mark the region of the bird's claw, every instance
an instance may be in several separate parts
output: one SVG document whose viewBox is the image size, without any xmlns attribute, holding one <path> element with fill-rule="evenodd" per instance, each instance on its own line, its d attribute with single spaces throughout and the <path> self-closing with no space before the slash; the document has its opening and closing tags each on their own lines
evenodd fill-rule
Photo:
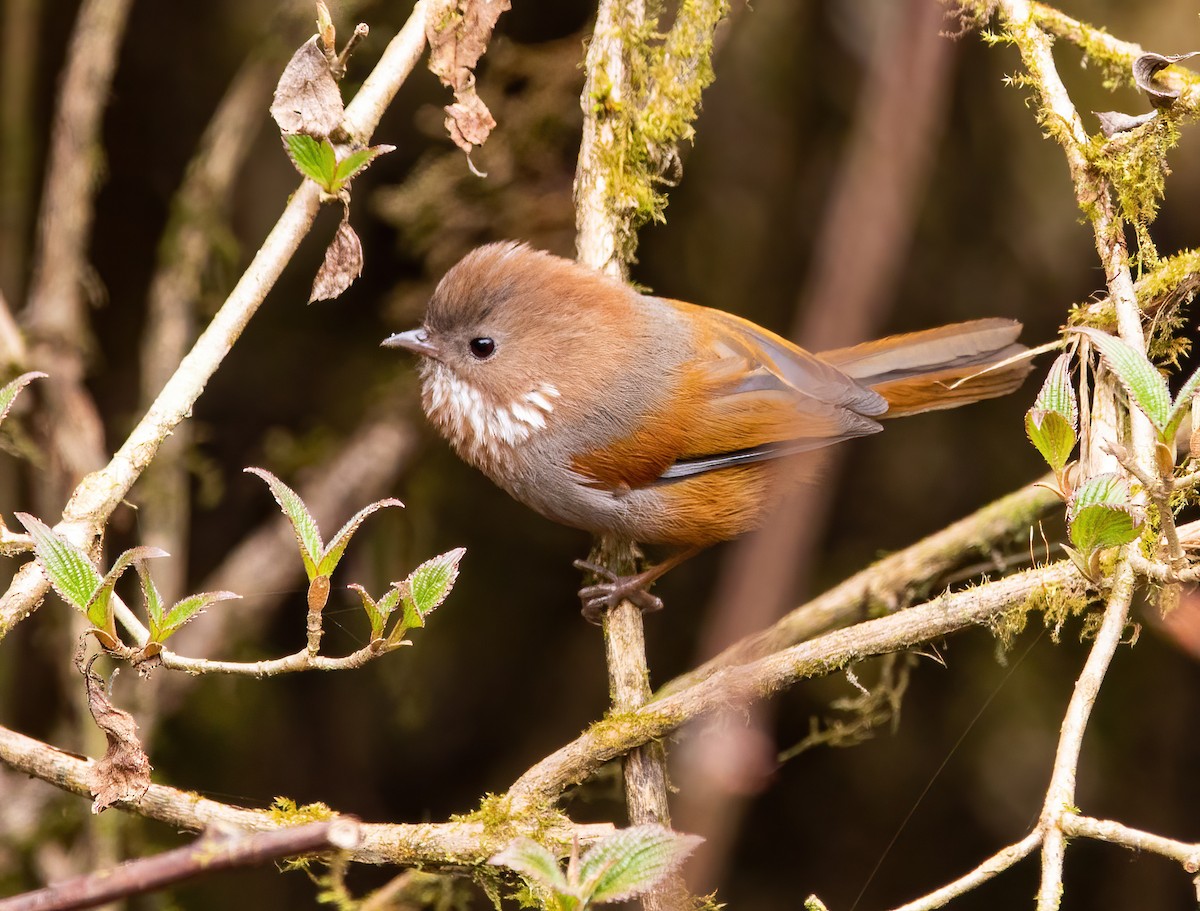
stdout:
<svg viewBox="0 0 1200 911">
<path fill-rule="evenodd" d="M 644 589 L 646 581 L 643 574 L 620 576 L 606 567 L 584 560 L 576 560 L 574 564 L 576 568 L 590 573 L 603 581 L 581 587 L 578 593 L 582 603 L 582 615 L 590 622 L 600 625 L 606 611 L 627 600 L 644 612 L 651 612 L 663 609 L 663 601 Z"/>
</svg>

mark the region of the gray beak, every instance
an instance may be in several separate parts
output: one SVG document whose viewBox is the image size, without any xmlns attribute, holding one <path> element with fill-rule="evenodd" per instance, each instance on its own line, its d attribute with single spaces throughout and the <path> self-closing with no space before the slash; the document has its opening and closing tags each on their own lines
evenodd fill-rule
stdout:
<svg viewBox="0 0 1200 911">
<path fill-rule="evenodd" d="M 406 349 L 424 357 L 439 359 L 440 352 L 437 346 L 429 341 L 428 334 L 424 328 L 420 328 L 394 334 L 385 339 L 381 344 L 381 346 Z"/>
</svg>

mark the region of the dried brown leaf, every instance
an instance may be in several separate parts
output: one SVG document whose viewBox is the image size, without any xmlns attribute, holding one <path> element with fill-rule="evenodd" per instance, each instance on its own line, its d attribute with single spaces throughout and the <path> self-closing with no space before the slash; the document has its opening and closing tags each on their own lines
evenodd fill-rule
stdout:
<svg viewBox="0 0 1200 911">
<path fill-rule="evenodd" d="M 323 263 L 314 280 L 309 303 L 319 300 L 333 299 L 339 296 L 361 275 L 364 263 L 361 242 L 358 236 L 349 224 L 347 212 L 326 251 Z"/>
<path fill-rule="evenodd" d="M 120 801 L 138 801 L 150 787 L 151 764 L 137 737 L 135 721 L 129 713 L 113 705 L 108 696 L 103 678 L 91 671 L 90 661 L 85 673 L 88 706 L 95 723 L 106 734 L 107 746 L 105 754 L 91 770 L 89 785 L 94 797 L 92 812 L 97 813 Z"/>
<path fill-rule="evenodd" d="M 427 19 L 427 36 L 430 46 L 430 68 L 455 94 L 455 103 L 446 107 L 446 127 L 453 141 L 469 154 L 473 146 L 482 145 L 496 124 L 486 106 L 474 91 L 475 79 L 473 70 L 485 51 L 499 16 L 511 7 L 510 0 L 435 0 Z"/>
<path fill-rule="evenodd" d="M 277 85 L 270 112 L 283 133 L 303 133 L 320 139 L 328 137 L 341 123 L 344 109 L 340 93 L 326 57 L 318 45 L 319 37 L 314 36 L 297 50 L 284 70 Z"/>
<path fill-rule="evenodd" d="M 1094 113 L 1100 123 L 1101 130 L 1106 137 L 1110 138 L 1118 133 L 1130 131 L 1154 119 L 1157 114 L 1156 110 L 1138 115 L 1131 115 L 1116 111 L 1104 112 L 1098 111 Z"/>
<path fill-rule="evenodd" d="M 1150 99 L 1157 106 L 1167 106 L 1180 95 L 1179 90 L 1162 84 L 1154 77 L 1158 72 L 1171 65 L 1198 55 L 1200 51 L 1177 55 L 1162 55 L 1154 53 L 1147 53 L 1140 56 L 1133 62 L 1132 73 L 1136 84 Z"/>
<path fill-rule="evenodd" d="M 496 123 L 489 110 L 480 98 L 472 91 L 458 95 L 459 100 L 443 109 L 446 113 L 445 126 L 453 142 L 461 149 L 469 154 L 474 146 L 483 145 Z"/>
</svg>

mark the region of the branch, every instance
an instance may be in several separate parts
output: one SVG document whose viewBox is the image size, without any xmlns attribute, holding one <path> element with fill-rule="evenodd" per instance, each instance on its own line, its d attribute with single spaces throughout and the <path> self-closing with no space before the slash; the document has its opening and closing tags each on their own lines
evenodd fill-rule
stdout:
<svg viewBox="0 0 1200 911">
<path fill-rule="evenodd" d="M 986 623 L 1033 596 L 1080 598 L 1088 591 L 1086 583 L 1070 563 L 1065 561 L 1018 574 L 980 587 L 944 595 L 922 605 L 830 633 L 744 664 L 722 668 L 682 689 L 656 699 L 636 711 L 598 722 L 582 735 L 529 769 L 513 784 L 508 793 L 515 807 L 546 805 L 554 800 L 563 789 L 587 777 L 605 762 L 641 744 L 664 737 L 692 718 L 766 698 L 802 679 L 832 673 L 858 660 L 918 645 L 972 625 Z"/>
<path fill-rule="evenodd" d="M 270 96 L 274 63 L 256 58 L 241 67 L 215 111 L 172 204 L 172 216 L 159 247 L 159 264 L 150 283 L 140 357 L 140 383 L 143 406 L 148 406 L 172 374 L 194 340 L 197 309 L 201 295 L 203 274 L 211 259 L 214 243 L 224 223 L 233 186 L 262 121 L 261 110 Z M 182 596 L 187 574 L 186 533 L 190 502 L 188 470 L 185 462 L 192 438 L 187 423 L 182 423 L 162 446 L 156 460 L 148 469 L 137 497 L 141 508 L 142 543 L 162 548 L 176 557 L 159 569 L 157 583 L 168 604 Z"/>
<path fill-rule="evenodd" d="M 226 301 L 133 431 L 105 468 L 86 477 L 75 490 L 55 530 L 80 546 L 87 546 L 151 461 L 173 428 L 190 414 L 195 401 L 271 288 L 311 226 L 320 204 L 320 189 L 307 179 L 291 197 L 282 215 Z M 357 137 L 370 136 L 384 109 L 418 60 L 425 44 L 423 0 L 419 0 L 410 19 L 390 43 L 381 60 L 346 109 L 342 127 Z M 34 562 L 21 568 L 0 603 L 0 637 L 35 609 L 49 587 Z"/>
<path fill-rule="evenodd" d="M 1035 829 L 1022 840 L 1001 850 L 964 876 L 921 898 L 897 907 L 893 911 L 931 911 L 945 906 L 951 900 L 969 892 L 1008 869 L 1031 854 L 1042 842 L 1042 833 L 1040 829 Z"/>
<path fill-rule="evenodd" d="M 284 516 L 275 516 L 246 537 L 199 586 L 202 591 L 230 590 L 250 596 L 234 610 L 211 611 L 200 621 L 189 624 L 170 639 L 175 651 L 204 658 L 230 653 L 240 642 L 253 641 L 265 622 L 303 575 L 303 567 L 297 556 L 295 534 Z M 375 500 L 390 486 L 414 452 L 416 438 L 410 423 L 394 403 L 382 402 L 378 415 L 367 419 L 327 463 L 315 467 L 297 489 L 319 526 L 332 525 L 347 503 Z M 161 704 L 176 701 L 196 680 L 184 674 L 162 678 L 158 699 Z"/>
<path fill-rule="evenodd" d="M 314 852 L 331 850 L 346 851 L 356 847 L 360 840 L 358 820 L 352 817 L 340 817 L 330 821 L 320 821 L 252 835 L 228 837 L 206 835 L 193 844 L 119 866 L 75 877 L 35 891 L 0 900 L 0 911 L 57 911 L 91 907 L 111 901 L 156 890 L 177 882 L 217 872 Z"/>
<path fill-rule="evenodd" d="M 1093 706 L 1113 655 L 1124 637 L 1134 585 L 1134 574 L 1124 560 L 1118 568 L 1102 621 L 1085 665 L 1077 681 L 1062 724 L 1060 738 L 1040 820 L 1045 833 L 1042 848 L 1042 876 L 1037 898 L 1037 911 L 1056 911 L 1061 901 L 1063 859 L 1067 842 L 1061 819 L 1074 813 L 1076 773 L 1084 735 Z"/>
<path fill-rule="evenodd" d="M 1133 84 L 1131 71 L 1134 60 L 1145 53 L 1141 45 L 1116 38 L 1110 34 L 1073 18 L 1050 6 L 1036 2 L 1031 4 L 1031 19 L 1043 30 L 1074 43 L 1096 62 L 1120 73 L 1128 84 Z M 1181 67 L 1172 67 L 1157 74 L 1156 79 L 1182 93 L 1178 101 L 1195 111 L 1200 104 L 1200 75 Z"/>
<path fill-rule="evenodd" d="M 867 618 L 879 609 L 896 610 L 912 590 L 926 586 L 968 557 L 991 552 L 1001 542 L 1026 535 L 1042 515 L 1061 504 L 1061 499 L 1039 483 L 1024 487 L 911 546 L 882 559 L 822 595 L 792 611 L 768 629 L 734 644 L 711 660 L 665 684 L 659 691 L 660 696 L 679 692 L 728 667 L 744 664 L 838 627 Z"/>
<path fill-rule="evenodd" d="M 361 843 L 347 854 L 351 861 L 375 864 L 425 865 L 438 868 L 481 864 L 517 836 L 537 834 L 563 853 L 568 852 L 575 837 L 585 844 L 613 833 L 612 824 L 573 824 L 561 817 L 550 821 L 543 815 L 533 818 L 511 817 L 507 824 L 489 825 L 472 819 L 438 824 L 360 824 Z M 212 827 L 231 829 L 246 833 L 277 831 L 291 826 L 286 814 L 225 804 L 188 792 L 154 783 L 136 804 L 118 803 L 120 809 L 188 831 L 198 831 Z M 90 796 L 89 783 L 94 760 L 73 755 L 6 728 L 0 726 L 0 762 L 61 789 L 82 796 Z M 340 818 L 337 813 L 324 809 L 333 818 Z"/>
</svg>

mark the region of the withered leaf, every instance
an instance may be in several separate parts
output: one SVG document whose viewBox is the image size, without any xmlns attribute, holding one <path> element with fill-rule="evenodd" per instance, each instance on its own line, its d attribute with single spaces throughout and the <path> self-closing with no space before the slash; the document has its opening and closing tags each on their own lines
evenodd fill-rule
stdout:
<svg viewBox="0 0 1200 911">
<path fill-rule="evenodd" d="M 1163 85 L 1154 78 L 1157 73 L 1168 66 L 1198 55 L 1200 51 L 1177 55 L 1162 55 L 1154 53 L 1147 53 L 1140 56 L 1133 62 L 1132 71 L 1135 83 L 1150 99 L 1156 107 L 1169 106 L 1180 94 L 1179 90 Z"/>
<path fill-rule="evenodd" d="M 314 36 L 297 50 L 285 68 L 276 87 L 270 112 L 283 133 L 302 133 L 321 139 L 329 136 L 341 123 L 344 109 L 340 93 L 326 57 L 318 45 L 319 38 Z"/>
<path fill-rule="evenodd" d="M 337 298 L 361 275 L 364 261 L 360 239 L 349 224 L 347 211 L 326 251 L 324 261 L 314 280 L 309 302 Z"/>
<path fill-rule="evenodd" d="M 446 114 L 445 125 L 451 138 L 458 147 L 469 154 L 474 146 L 483 145 L 496 123 L 489 110 L 480 98 L 472 91 L 458 95 L 458 101 L 444 108 Z"/>
<path fill-rule="evenodd" d="M 1100 123 L 1101 130 L 1105 136 L 1110 138 L 1118 133 L 1130 131 L 1156 118 L 1157 111 L 1152 111 L 1138 115 L 1131 115 L 1120 112 L 1098 112 L 1093 112 Z"/>
<path fill-rule="evenodd" d="M 455 94 L 455 103 L 446 107 L 446 127 L 453 141 L 469 154 L 473 146 L 482 144 L 496 124 L 486 106 L 475 92 L 474 68 L 485 51 L 499 16 L 511 7 L 510 0 L 436 0 L 431 7 L 427 19 L 427 36 L 430 46 L 430 68 Z"/>
<path fill-rule="evenodd" d="M 438 0 L 433 5 L 427 18 L 427 37 L 431 50 L 429 67 L 443 83 L 457 92 L 466 88 L 473 83 L 471 72 L 485 51 L 495 25 L 501 13 L 511 8 L 510 0 Z"/>
<path fill-rule="evenodd" d="M 99 813 L 118 801 L 135 801 L 140 799 L 150 787 L 151 764 L 136 735 L 136 723 L 130 714 L 112 704 L 108 697 L 103 677 L 91 671 L 90 661 L 85 672 L 86 687 L 89 709 L 96 724 L 106 734 L 107 746 L 105 754 L 91 770 L 89 785 L 94 797 L 92 812 Z"/>
</svg>

